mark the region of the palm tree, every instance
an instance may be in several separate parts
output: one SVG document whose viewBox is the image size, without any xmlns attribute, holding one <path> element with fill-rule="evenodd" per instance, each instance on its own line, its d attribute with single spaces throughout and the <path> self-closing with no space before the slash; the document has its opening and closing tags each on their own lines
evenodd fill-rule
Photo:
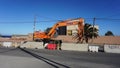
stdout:
<svg viewBox="0 0 120 68">
<path fill-rule="evenodd" d="M 92 37 L 97 38 L 98 34 L 98 29 L 97 28 L 93 28 L 91 24 L 86 23 L 84 26 L 84 39 L 86 42 L 87 44 L 88 42 L 88 40 L 94 38 Z M 93 32 L 93 30 L 94 30 L 94 31 Z"/>
<path fill-rule="evenodd" d="M 94 38 L 92 37 L 97 38 L 98 35 L 99 37 L 98 33 L 98 29 L 96 28 L 93 29 L 92 25 L 87 23 L 84 25 L 84 33 L 82 41 L 81 40 L 80 38 L 79 40 L 79 34 L 77 34 L 73 37 L 78 40 L 77 41 L 77 42 L 81 42 L 81 43 L 85 40 L 86 43 L 88 43 L 88 40 Z M 94 30 L 94 31 L 93 32 L 93 30 Z"/>
</svg>

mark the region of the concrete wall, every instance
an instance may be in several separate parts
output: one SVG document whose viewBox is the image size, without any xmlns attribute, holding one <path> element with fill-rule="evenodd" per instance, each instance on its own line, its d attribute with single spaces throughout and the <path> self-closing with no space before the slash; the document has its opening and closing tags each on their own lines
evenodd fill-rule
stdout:
<svg viewBox="0 0 120 68">
<path fill-rule="evenodd" d="M 41 42 L 27 42 L 20 45 L 21 48 L 31 48 L 35 49 L 35 48 L 39 49 L 43 49 L 43 43 Z"/>
<path fill-rule="evenodd" d="M 12 42 L 12 46 L 14 47 L 18 47 L 23 43 L 19 42 Z"/>
<path fill-rule="evenodd" d="M 88 44 L 83 44 L 69 43 L 62 43 L 62 48 L 61 46 L 62 50 L 66 50 L 79 51 L 88 51 Z M 24 43 L 19 47 L 24 48 L 31 48 L 36 49 L 34 48 L 40 49 L 44 49 L 43 44 L 42 42 L 27 42 L 25 43 Z"/>
<path fill-rule="evenodd" d="M 108 53 L 120 53 L 120 45 L 104 45 L 104 51 Z"/>
<path fill-rule="evenodd" d="M 0 46 L 2 46 L 2 42 L 0 42 Z"/>
<path fill-rule="evenodd" d="M 88 51 L 88 44 L 82 44 L 70 43 L 62 43 L 62 48 L 61 46 L 62 50 L 66 50 L 79 51 Z"/>
</svg>

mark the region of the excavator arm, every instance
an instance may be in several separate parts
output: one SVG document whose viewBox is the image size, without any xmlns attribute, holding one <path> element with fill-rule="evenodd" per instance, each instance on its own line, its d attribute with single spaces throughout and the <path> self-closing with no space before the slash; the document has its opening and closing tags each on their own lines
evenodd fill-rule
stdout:
<svg viewBox="0 0 120 68">
<path fill-rule="evenodd" d="M 80 18 L 81 19 L 68 20 L 59 22 L 54 25 L 48 34 L 48 36 L 53 37 L 54 33 L 55 35 L 56 30 L 58 27 L 67 26 L 74 25 L 78 25 L 78 34 L 82 35 L 80 36 L 82 37 L 84 30 L 84 19 Z"/>
</svg>

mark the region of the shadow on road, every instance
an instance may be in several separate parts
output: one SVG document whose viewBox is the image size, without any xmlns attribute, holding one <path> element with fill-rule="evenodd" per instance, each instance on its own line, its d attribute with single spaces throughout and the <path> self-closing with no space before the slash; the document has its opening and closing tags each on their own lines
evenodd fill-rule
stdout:
<svg viewBox="0 0 120 68">
<path fill-rule="evenodd" d="M 71 68 L 67 66 L 56 62 L 49 59 L 43 57 L 39 55 L 33 53 L 21 48 L 18 48 L 25 52 L 40 60 L 41 60 L 52 66 L 56 68 L 60 68 L 58 67 L 61 66 L 65 68 Z"/>
<path fill-rule="evenodd" d="M 4 53 L 16 50 L 18 48 L 13 48 L 15 49 L 11 49 L 4 51 L 0 52 L 0 53 Z"/>
</svg>

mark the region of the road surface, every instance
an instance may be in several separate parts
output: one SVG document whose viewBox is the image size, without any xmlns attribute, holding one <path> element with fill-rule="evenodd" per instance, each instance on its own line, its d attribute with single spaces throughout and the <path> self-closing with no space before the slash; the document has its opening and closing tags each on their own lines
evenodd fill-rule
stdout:
<svg viewBox="0 0 120 68">
<path fill-rule="evenodd" d="M 0 47 L 0 68 L 120 68 L 120 54 L 104 53 L 95 53 L 85 52 L 69 51 L 50 50 L 40 49 L 29 49 L 13 48 L 8 48 Z"/>
</svg>

